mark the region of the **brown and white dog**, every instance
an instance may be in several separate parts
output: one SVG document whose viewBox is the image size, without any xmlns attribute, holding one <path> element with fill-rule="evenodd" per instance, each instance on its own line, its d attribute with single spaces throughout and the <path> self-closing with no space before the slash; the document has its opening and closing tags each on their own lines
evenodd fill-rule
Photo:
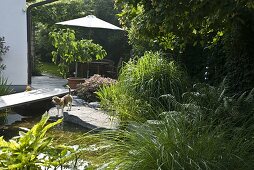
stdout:
<svg viewBox="0 0 254 170">
<path fill-rule="evenodd" d="M 61 112 L 63 116 L 64 107 L 67 106 L 67 108 L 68 106 L 67 111 L 69 110 L 70 111 L 72 106 L 73 98 L 71 94 L 71 90 L 69 86 L 67 84 L 67 86 L 69 89 L 69 94 L 66 95 L 60 98 L 56 96 L 55 95 L 52 99 L 52 101 L 56 106 L 58 113 L 58 117 L 59 115 L 59 111 L 61 108 Z"/>
</svg>

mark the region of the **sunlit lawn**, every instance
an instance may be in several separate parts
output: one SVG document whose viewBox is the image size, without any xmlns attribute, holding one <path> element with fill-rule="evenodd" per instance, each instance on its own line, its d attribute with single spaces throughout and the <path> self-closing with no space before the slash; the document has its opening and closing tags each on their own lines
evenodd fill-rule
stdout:
<svg viewBox="0 0 254 170">
<path fill-rule="evenodd" d="M 41 68 L 39 69 L 41 69 L 41 73 L 44 74 L 48 74 L 56 76 L 61 77 L 61 74 L 59 73 L 57 65 L 56 65 L 52 63 L 42 62 Z"/>
</svg>

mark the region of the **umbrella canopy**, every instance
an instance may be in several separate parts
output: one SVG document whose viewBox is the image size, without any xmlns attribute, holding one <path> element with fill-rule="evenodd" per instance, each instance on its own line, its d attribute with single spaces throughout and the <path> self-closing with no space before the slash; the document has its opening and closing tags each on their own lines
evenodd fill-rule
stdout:
<svg viewBox="0 0 254 170">
<path fill-rule="evenodd" d="M 88 15 L 88 16 L 71 20 L 60 22 L 55 24 L 65 25 L 74 26 L 86 27 L 93 28 L 113 29 L 111 30 L 123 30 L 123 29 L 107 22 L 100 19 L 93 15 Z"/>
</svg>

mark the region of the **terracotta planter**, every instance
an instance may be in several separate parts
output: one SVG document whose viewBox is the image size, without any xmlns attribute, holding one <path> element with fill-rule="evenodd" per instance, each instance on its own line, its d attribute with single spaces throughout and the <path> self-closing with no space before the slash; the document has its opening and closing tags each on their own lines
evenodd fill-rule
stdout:
<svg viewBox="0 0 254 170">
<path fill-rule="evenodd" d="M 66 79 L 68 80 L 68 85 L 69 85 L 71 89 L 76 89 L 78 84 L 81 84 L 85 82 L 86 78 L 79 78 L 71 77 Z"/>
</svg>

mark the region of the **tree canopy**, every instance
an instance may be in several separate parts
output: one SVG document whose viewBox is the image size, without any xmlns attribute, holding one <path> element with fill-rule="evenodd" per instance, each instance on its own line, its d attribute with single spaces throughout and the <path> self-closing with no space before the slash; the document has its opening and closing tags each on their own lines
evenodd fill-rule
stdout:
<svg viewBox="0 0 254 170">
<path fill-rule="evenodd" d="M 195 45 L 200 44 L 203 46 L 217 43 L 220 37 L 224 35 L 231 28 L 233 21 L 238 20 L 244 22 L 241 15 L 244 11 L 254 11 L 254 2 L 251 0 L 223 0 L 225 1 L 217 0 L 189 0 L 179 1 L 157 0 L 145 1 L 147 0 L 117 0 L 116 3 L 117 7 L 121 8 L 123 11 L 119 14 L 121 23 L 125 25 L 130 34 L 130 41 L 133 42 L 138 39 L 146 37 L 145 42 L 149 37 L 151 45 L 157 44 L 166 49 L 183 48 L 187 43 L 191 43 Z"/>
<path fill-rule="evenodd" d="M 99 18 L 111 23 L 115 25 L 119 25 L 119 22 L 116 16 L 117 11 L 114 8 L 114 2 L 111 0 L 59 0 L 59 1 L 35 8 L 32 12 L 32 17 L 33 23 L 35 27 L 35 48 L 36 56 L 40 57 L 42 61 L 51 62 L 51 53 L 54 49 L 50 40 L 48 34 L 55 29 L 66 28 L 66 26 L 56 25 L 57 22 L 64 21 L 86 16 L 90 14 L 96 15 Z M 86 39 L 90 38 L 94 40 L 94 42 L 99 44 L 103 46 L 107 52 L 108 55 L 107 58 L 113 60 L 117 63 L 119 58 L 125 56 L 129 53 L 129 49 L 127 41 L 126 33 L 121 31 L 112 31 L 96 29 L 92 29 L 75 27 L 70 27 L 75 30 L 77 39 Z"/>
<path fill-rule="evenodd" d="M 251 66 L 254 62 L 254 0 L 188 0 L 175 1 L 165 0 L 116 0 L 115 6 L 122 10 L 118 15 L 121 22 L 128 31 L 129 41 L 132 45 L 136 54 L 144 53 L 147 50 L 162 51 L 176 55 L 184 62 L 185 66 L 189 66 L 188 71 L 196 70 L 195 74 L 205 73 L 204 68 L 209 68 L 209 74 L 220 81 L 226 76 L 233 91 L 242 91 L 249 90 L 254 87 L 254 71 Z M 199 68 L 201 65 L 203 69 Z"/>
</svg>

